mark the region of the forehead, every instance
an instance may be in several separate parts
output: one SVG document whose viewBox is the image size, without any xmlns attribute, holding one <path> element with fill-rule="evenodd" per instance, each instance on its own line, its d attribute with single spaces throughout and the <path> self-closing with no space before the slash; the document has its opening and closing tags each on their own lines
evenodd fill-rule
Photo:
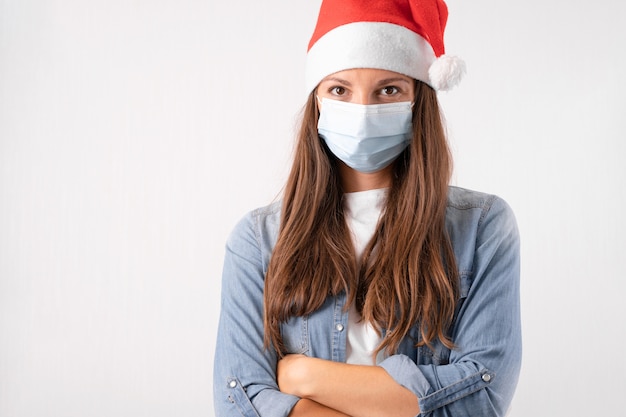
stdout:
<svg viewBox="0 0 626 417">
<path fill-rule="evenodd" d="M 363 68 L 356 68 L 354 69 L 343 70 L 329 75 L 322 80 L 320 84 L 327 82 L 338 82 L 348 84 L 378 84 L 388 82 L 402 82 L 413 83 L 414 80 L 410 77 L 396 72 L 381 69 Z"/>
</svg>

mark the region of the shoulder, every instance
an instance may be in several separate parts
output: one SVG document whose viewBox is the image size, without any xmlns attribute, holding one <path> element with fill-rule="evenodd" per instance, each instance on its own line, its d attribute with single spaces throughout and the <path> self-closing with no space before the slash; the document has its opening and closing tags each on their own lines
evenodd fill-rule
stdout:
<svg viewBox="0 0 626 417">
<path fill-rule="evenodd" d="M 491 257 L 484 254 L 486 250 L 493 253 L 503 246 L 514 248 L 519 246 L 519 238 L 516 220 L 513 211 L 506 201 L 495 195 L 465 189 L 457 187 L 449 187 L 448 202 L 446 214 L 446 228 L 452 244 L 460 271 L 470 271 L 476 269 L 475 263 L 481 259 Z"/>
<path fill-rule="evenodd" d="M 457 222 L 470 221 L 479 227 L 487 220 L 497 219 L 509 223 L 515 223 L 515 219 L 513 211 L 506 201 L 495 195 L 453 186 L 450 186 L 448 191 L 447 212 L 447 222 Z"/>
<path fill-rule="evenodd" d="M 275 243 L 280 224 L 281 201 L 277 201 L 269 205 L 257 208 L 246 213 L 238 222 L 232 230 L 227 241 L 227 246 L 231 247 L 252 246 L 258 247 L 262 252 L 271 251 Z"/>
<path fill-rule="evenodd" d="M 495 195 L 459 187 L 451 186 L 448 189 L 447 203 L 449 208 L 457 209 L 458 210 L 482 208 L 487 208 L 500 198 Z"/>
</svg>

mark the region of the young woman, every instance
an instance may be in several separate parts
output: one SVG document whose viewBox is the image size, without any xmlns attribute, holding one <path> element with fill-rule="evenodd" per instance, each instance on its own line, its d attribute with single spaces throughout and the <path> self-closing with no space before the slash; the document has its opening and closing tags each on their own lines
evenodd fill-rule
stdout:
<svg viewBox="0 0 626 417">
<path fill-rule="evenodd" d="M 501 416 L 507 411 L 517 382 L 521 358 L 519 303 L 519 242 L 514 216 L 506 203 L 497 197 L 449 186 L 451 161 L 435 91 L 451 88 L 464 70 L 459 60 L 444 55 L 443 33 L 448 11 L 441 0 L 325 0 L 307 54 L 307 84 L 311 92 L 304 113 L 293 165 L 282 201 L 249 213 L 236 227 L 228 241 L 223 272 L 221 311 L 214 370 L 214 397 L 216 416 Z"/>
</svg>

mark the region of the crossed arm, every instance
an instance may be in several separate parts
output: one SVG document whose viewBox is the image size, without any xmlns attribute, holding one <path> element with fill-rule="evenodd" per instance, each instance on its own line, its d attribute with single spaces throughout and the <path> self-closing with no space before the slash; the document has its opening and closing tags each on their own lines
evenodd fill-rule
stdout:
<svg viewBox="0 0 626 417">
<path fill-rule="evenodd" d="M 418 400 L 413 393 L 399 384 L 382 367 L 340 363 L 301 355 L 287 355 L 278 363 L 277 372 L 278 385 L 281 391 L 301 398 L 291 412 L 290 417 L 323 416 L 333 417 L 348 416 L 366 417 L 383 415 L 412 417 L 419 414 Z"/>
</svg>

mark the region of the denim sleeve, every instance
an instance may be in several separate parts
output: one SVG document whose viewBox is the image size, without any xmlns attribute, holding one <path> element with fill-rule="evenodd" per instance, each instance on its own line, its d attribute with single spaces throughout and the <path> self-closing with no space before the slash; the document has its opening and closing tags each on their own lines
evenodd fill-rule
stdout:
<svg viewBox="0 0 626 417">
<path fill-rule="evenodd" d="M 422 416 L 442 417 L 447 416 L 503 416 L 509 407 L 517 383 L 521 361 L 521 331 L 519 293 L 520 247 L 517 226 L 511 210 L 503 200 L 494 197 L 483 209 L 477 225 L 475 242 L 467 242 L 474 250 L 472 270 L 463 279 L 471 279 L 471 285 L 456 318 L 452 335 L 456 348 L 451 351 L 448 363 L 439 365 L 416 365 L 407 355 L 392 355 L 380 364 L 396 381 L 410 390 L 417 396 Z"/>
<path fill-rule="evenodd" d="M 214 405 L 216 415 L 220 417 L 286 417 L 300 398 L 282 393 L 278 390 L 275 373 L 277 361 L 275 351 L 263 348 L 263 305 L 264 271 L 263 259 L 255 226 L 256 216 L 248 215 L 235 228 L 228 240 L 223 268 L 221 306 L 214 365 Z"/>
</svg>

